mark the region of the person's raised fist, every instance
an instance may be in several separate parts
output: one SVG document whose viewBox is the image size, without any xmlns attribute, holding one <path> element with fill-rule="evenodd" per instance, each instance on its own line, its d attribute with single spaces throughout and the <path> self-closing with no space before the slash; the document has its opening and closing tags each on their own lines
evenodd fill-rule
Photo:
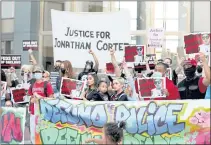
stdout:
<svg viewBox="0 0 211 145">
<path fill-rule="evenodd" d="M 30 49 L 28 50 L 29 54 L 32 54 L 33 50 L 32 52 L 32 49 Z"/>
<path fill-rule="evenodd" d="M 206 62 L 206 58 L 205 54 L 200 52 L 199 55 L 199 57 L 200 61 L 205 62 Z"/>
<path fill-rule="evenodd" d="M 182 67 L 184 64 L 185 58 L 183 57 L 181 57 L 180 64 Z"/>
<path fill-rule="evenodd" d="M 114 49 L 110 49 L 110 54 L 113 55 L 114 55 L 115 52 Z"/>
<path fill-rule="evenodd" d="M 89 54 L 93 55 L 94 53 L 91 48 L 90 50 L 89 48 Z"/>
</svg>

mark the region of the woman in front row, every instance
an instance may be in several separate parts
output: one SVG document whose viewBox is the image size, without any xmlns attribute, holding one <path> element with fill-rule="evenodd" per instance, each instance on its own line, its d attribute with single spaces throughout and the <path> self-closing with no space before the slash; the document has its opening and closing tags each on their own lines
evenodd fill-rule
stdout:
<svg viewBox="0 0 211 145">
<path fill-rule="evenodd" d="M 86 100 L 90 101 L 93 100 L 93 97 L 95 93 L 97 93 L 98 78 L 96 73 L 89 73 L 87 77 L 87 89 L 85 89 L 85 90 L 81 95 L 81 97 L 84 99 L 82 100 Z"/>
<path fill-rule="evenodd" d="M 120 78 L 115 78 L 112 83 L 112 87 L 115 93 L 111 96 L 111 101 L 128 101 L 127 96 L 124 91 L 123 88 L 124 88 L 124 84 L 125 82 L 123 78 L 119 77 Z"/>
</svg>

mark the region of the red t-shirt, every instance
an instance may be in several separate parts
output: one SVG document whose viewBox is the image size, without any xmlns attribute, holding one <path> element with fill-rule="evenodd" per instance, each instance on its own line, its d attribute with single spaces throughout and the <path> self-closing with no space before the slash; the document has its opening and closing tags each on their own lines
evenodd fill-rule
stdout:
<svg viewBox="0 0 211 145">
<path fill-rule="evenodd" d="M 199 90 L 201 93 L 205 93 L 207 89 L 207 85 L 206 87 L 203 83 L 203 79 L 205 78 L 201 77 L 198 82 Z"/>
<path fill-rule="evenodd" d="M 167 78 L 166 79 L 166 89 L 168 90 L 169 94 L 170 95 L 165 97 L 167 98 L 155 98 L 152 100 L 176 100 L 180 99 L 180 95 L 178 89 L 174 84 L 173 81 L 172 81 Z M 143 100 L 150 100 L 150 98 L 146 98 Z"/>
<path fill-rule="evenodd" d="M 46 95 L 44 91 L 44 82 L 38 83 L 39 82 L 35 82 L 32 89 L 31 90 L 32 85 L 30 88 L 28 92 L 28 96 L 29 94 L 32 98 L 33 96 L 33 95 L 35 92 L 39 95 L 45 98 L 45 97 L 48 97 L 53 94 L 54 94 L 52 86 L 50 83 L 51 82 L 48 82 L 46 88 L 47 86 L 47 96 Z M 30 103 L 29 110 L 31 114 L 34 114 L 34 103 Z"/>
</svg>

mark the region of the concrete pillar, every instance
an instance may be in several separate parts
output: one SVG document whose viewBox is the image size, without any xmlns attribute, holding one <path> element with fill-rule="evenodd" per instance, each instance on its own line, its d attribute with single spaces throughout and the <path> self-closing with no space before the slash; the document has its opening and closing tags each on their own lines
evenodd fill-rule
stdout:
<svg viewBox="0 0 211 145">
<path fill-rule="evenodd" d="M 25 40 L 38 40 L 39 28 L 39 1 L 22 1 L 18 2 L 15 2 L 14 24 L 14 53 L 17 54 L 21 54 L 22 58 L 22 64 L 29 64 L 29 56 L 27 51 L 23 51 L 22 45 L 22 41 Z M 34 52 L 35 57 L 37 60 L 38 61 L 38 52 Z M 40 62 L 38 63 L 42 64 L 42 62 Z"/>
</svg>

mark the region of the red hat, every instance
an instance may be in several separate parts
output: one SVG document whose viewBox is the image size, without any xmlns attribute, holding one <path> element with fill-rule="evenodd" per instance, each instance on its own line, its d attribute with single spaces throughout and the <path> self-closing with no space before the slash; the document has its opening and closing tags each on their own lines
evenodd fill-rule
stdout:
<svg viewBox="0 0 211 145">
<path fill-rule="evenodd" d="M 193 59 L 187 58 L 189 59 L 184 61 L 184 65 L 189 64 L 193 66 L 197 66 L 197 63 L 195 59 Z"/>
</svg>

